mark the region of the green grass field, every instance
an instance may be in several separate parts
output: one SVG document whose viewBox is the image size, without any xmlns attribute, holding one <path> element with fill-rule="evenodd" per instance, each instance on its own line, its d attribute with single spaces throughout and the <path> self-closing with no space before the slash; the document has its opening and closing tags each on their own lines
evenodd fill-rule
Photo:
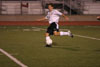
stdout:
<svg viewBox="0 0 100 67">
<path fill-rule="evenodd" d="M 31 26 L 0 26 L 0 48 L 1 48 L 10 54 L 14 57 L 16 58 L 24 64 L 28 66 L 29 67 L 100 67 L 100 26 L 63 26 L 59 27 L 62 28 L 60 29 L 66 31 L 66 29 L 70 29 L 73 33 L 73 34 L 85 36 L 84 37 L 80 37 L 76 36 L 73 38 L 66 36 L 51 36 L 51 37 L 53 41 L 53 47 L 51 48 L 44 47 L 45 45 L 45 35 L 44 37 L 45 29 L 48 27 L 46 26 L 35 26 L 37 27 Z M 14 62 L 9 58 L 7 56 L 0 52 L 0 67 L 20 67 L 19 65 Z M 85 38 L 87 37 L 86 36 L 91 37 L 93 37 L 92 38 Z M 92 39 L 94 37 L 98 39 Z"/>
</svg>

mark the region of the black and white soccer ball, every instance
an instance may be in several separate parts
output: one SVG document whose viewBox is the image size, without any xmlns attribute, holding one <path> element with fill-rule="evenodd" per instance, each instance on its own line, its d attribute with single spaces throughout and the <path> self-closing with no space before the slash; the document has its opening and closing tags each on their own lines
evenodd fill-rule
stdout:
<svg viewBox="0 0 100 67">
<path fill-rule="evenodd" d="M 53 44 L 52 43 L 52 41 L 53 40 L 50 39 L 46 40 L 46 44 L 49 45 Z"/>
</svg>

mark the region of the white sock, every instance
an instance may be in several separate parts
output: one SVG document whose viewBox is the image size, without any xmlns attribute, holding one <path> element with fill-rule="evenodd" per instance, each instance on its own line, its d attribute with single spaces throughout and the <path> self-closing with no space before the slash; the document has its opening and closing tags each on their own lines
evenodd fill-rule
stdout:
<svg viewBox="0 0 100 67">
<path fill-rule="evenodd" d="M 62 32 L 61 30 L 60 35 L 60 36 L 67 35 L 69 36 L 71 34 L 68 32 Z"/>
<path fill-rule="evenodd" d="M 50 39 L 50 37 L 48 36 L 46 36 L 46 40 Z"/>
</svg>

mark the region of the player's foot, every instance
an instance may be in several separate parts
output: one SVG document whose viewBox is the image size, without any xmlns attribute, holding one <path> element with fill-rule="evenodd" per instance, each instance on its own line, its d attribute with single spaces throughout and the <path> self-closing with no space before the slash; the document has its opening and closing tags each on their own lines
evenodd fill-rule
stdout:
<svg viewBox="0 0 100 67">
<path fill-rule="evenodd" d="M 69 36 L 73 38 L 74 37 L 70 30 L 68 30 L 69 34 Z"/>
<path fill-rule="evenodd" d="M 45 47 L 52 47 L 52 45 L 45 45 Z"/>
</svg>

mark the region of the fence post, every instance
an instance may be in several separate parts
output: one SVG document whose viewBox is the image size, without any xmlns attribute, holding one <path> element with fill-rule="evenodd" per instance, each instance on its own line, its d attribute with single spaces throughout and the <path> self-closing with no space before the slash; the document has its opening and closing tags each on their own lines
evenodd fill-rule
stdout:
<svg viewBox="0 0 100 67">
<path fill-rule="evenodd" d="M 41 0 L 41 2 L 43 14 L 45 14 L 45 1 Z"/>
<path fill-rule="evenodd" d="M 1 14 L 2 11 L 2 0 L 0 0 L 0 16 L 2 13 Z"/>
<path fill-rule="evenodd" d="M 21 14 L 22 16 L 22 0 L 20 0 L 20 4 Z"/>
<path fill-rule="evenodd" d="M 69 1 L 70 5 L 70 16 L 72 12 L 71 10 L 72 6 L 71 8 L 71 0 Z"/>
<path fill-rule="evenodd" d="M 64 0 L 63 1 L 63 14 L 64 12 L 64 7 L 65 3 L 64 5 Z"/>
</svg>

